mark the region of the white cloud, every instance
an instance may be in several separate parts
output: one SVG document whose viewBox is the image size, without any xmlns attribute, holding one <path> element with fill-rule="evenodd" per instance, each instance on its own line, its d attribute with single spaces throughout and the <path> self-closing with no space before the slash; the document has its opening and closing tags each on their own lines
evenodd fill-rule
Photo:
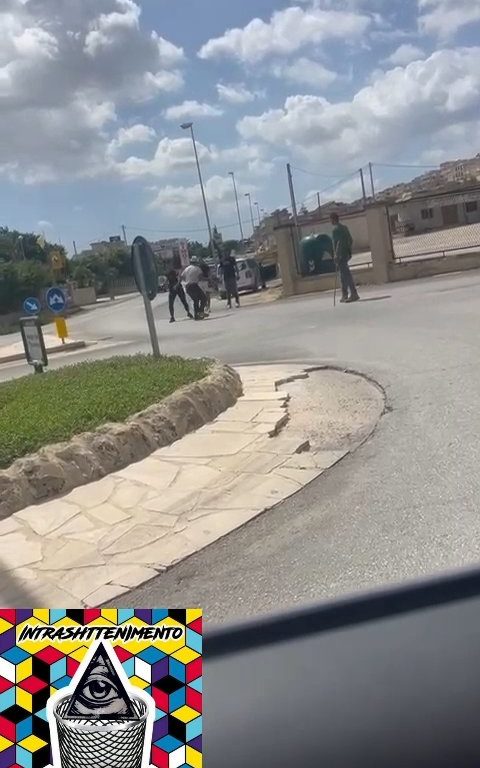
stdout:
<svg viewBox="0 0 480 768">
<path fill-rule="evenodd" d="M 272 109 L 258 116 L 247 116 L 238 123 L 238 129 L 243 140 L 265 141 L 275 146 L 287 147 L 289 151 L 326 166 L 348 168 L 353 164 L 395 157 L 411 147 L 412 142 L 426 137 L 433 143 L 437 133 L 448 127 L 478 119 L 478 105 L 480 98 L 480 47 L 438 51 L 425 60 L 411 63 L 406 67 L 380 73 L 374 83 L 358 91 L 351 101 L 332 103 L 320 96 L 300 95 L 288 97 L 282 109 Z"/>
<path fill-rule="evenodd" d="M 159 35 L 154 30 L 152 33 L 152 39 L 157 45 L 161 63 L 163 67 L 168 68 L 180 65 L 185 60 L 185 56 L 183 48 L 177 46 Z"/>
<path fill-rule="evenodd" d="M 45 230 L 51 230 L 53 229 L 53 225 L 50 221 L 46 220 L 39 220 L 37 224 L 39 230 L 43 232 Z"/>
<path fill-rule="evenodd" d="M 387 61 L 396 66 L 404 66 L 414 61 L 425 58 L 425 52 L 420 48 L 409 43 L 400 45 L 388 58 Z"/>
<path fill-rule="evenodd" d="M 265 146 L 250 142 L 248 143 L 242 143 L 236 146 L 219 150 L 212 150 L 212 159 L 218 162 L 222 167 L 237 168 L 243 172 L 247 172 L 249 176 L 264 177 L 270 176 L 274 169 L 274 163 L 268 159 Z"/>
<path fill-rule="evenodd" d="M 60 177 L 90 176 L 108 170 L 107 156 L 112 137 L 119 136 L 119 116 L 128 105 L 156 98 L 163 92 L 179 89 L 184 82 L 179 68 L 184 58 L 183 51 L 168 41 L 142 28 L 139 23 L 140 5 L 132 0 L 83 0 L 74 4 L 68 0 L 3 0 L 0 4 L 0 101 L 2 108 L 0 127 L 0 172 L 12 179 L 29 182 L 51 181 Z"/>
<path fill-rule="evenodd" d="M 201 103 L 195 100 L 187 100 L 180 104 L 168 108 L 163 112 L 166 119 L 171 121 L 178 120 L 187 120 L 199 117 L 219 117 L 223 115 L 223 110 L 206 103 Z"/>
<path fill-rule="evenodd" d="M 160 190 L 149 207 L 153 210 L 160 209 L 164 215 L 174 218 L 192 218 L 203 212 L 203 205 L 200 186 L 196 185 L 187 187 L 183 186 L 174 186 L 168 185 Z M 216 176 L 209 177 L 205 184 L 205 192 L 212 217 L 231 213 L 233 221 L 236 217 L 235 202 L 233 188 L 231 180 L 228 176 Z M 239 196 L 255 190 L 255 187 L 245 185 L 237 179 L 237 189 Z"/>
<path fill-rule="evenodd" d="M 127 128 L 121 128 L 118 132 L 116 139 L 117 145 L 120 147 L 134 143 L 141 143 L 150 142 L 156 138 L 156 132 L 152 127 L 142 124 L 136 124 Z"/>
<path fill-rule="evenodd" d="M 156 132 L 152 127 L 141 124 L 136 124 L 127 128 L 123 127 L 119 129 L 116 136 L 112 139 L 108 147 L 108 154 L 113 157 L 123 148 L 135 144 L 144 144 L 152 142 L 156 137 Z"/>
<path fill-rule="evenodd" d="M 429 34 L 437 35 L 443 39 L 449 39 L 461 28 L 470 24 L 480 21 L 480 4 L 479 0 L 418 0 L 418 4 L 420 13 L 419 18 L 419 26 L 422 32 Z"/>
<path fill-rule="evenodd" d="M 225 102 L 236 105 L 248 103 L 253 101 L 258 98 L 263 98 L 266 94 L 261 91 L 251 91 L 243 83 L 231 84 L 226 84 L 218 83 L 216 87 L 219 99 Z"/>
<path fill-rule="evenodd" d="M 195 168 L 195 159 L 191 139 L 187 138 L 170 139 L 166 137 L 161 139 L 152 158 L 146 159 L 135 156 L 129 157 L 121 163 L 116 164 L 117 171 L 127 178 L 133 179 L 148 176 L 162 177 L 168 174 Z M 200 162 L 209 162 L 212 158 L 210 150 L 202 144 L 197 141 L 197 150 Z"/>
<path fill-rule="evenodd" d="M 308 58 L 303 57 L 288 63 L 275 64 L 272 68 L 272 73 L 275 77 L 286 80 L 293 83 L 310 86 L 314 88 L 323 88 L 331 84 L 337 79 L 338 75 L 334 72 L 325 67 L 320 63 Z"/>
<path fill-rule="evenodd" d="M 163 113 L 166 120 L 189 120 L 195 117 L 221 117 L 223 114 L 223 110 L 206 103 L 193 100 L 194 101 L 184 101 L 183 104 L 176 104 L 172 107 L 168 107 Z"/>
<path fill-rule="evenodd" d="M 369 16 L 349 11 L 324 10 L 318 7 L 304 8 L 293 6 L 281 11 L 276 11 L 268 22 L 255 18 L 243 28 L 230 29 L 221 37 L 209 40 L 199 51 L 200 58 L 207 59 L 225 57 L 236 58 L 245 63 L 254 63 L 272 55 L 283 55 L 292 53 L 306 45 L 334 39 L 355 39 L 364 34 L 372 22 Z"/>
</svg>

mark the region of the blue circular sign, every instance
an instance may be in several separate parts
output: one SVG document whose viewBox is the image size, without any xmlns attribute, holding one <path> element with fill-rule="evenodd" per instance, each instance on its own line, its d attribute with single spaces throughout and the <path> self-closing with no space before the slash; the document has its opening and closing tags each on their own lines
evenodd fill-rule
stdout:
<svg viewBox="0 0 480 768">
<path fill-rule="evenodd" d="M 65 309 L 67 302 L 64 292 L 58 287 L 53 287 L 48 290 L 46 296 L 46 303 L 51 312 L 55 314 L 61 314 Z"/>
<path fill-rule="evenodd" d="M 41 307 L 40 301 L 35 297 L 30 297 L 25 299 L 23 303 L 23 309 L 26 314 L 32 315 L 36 315 L 40 313 Z"/>
</svg>

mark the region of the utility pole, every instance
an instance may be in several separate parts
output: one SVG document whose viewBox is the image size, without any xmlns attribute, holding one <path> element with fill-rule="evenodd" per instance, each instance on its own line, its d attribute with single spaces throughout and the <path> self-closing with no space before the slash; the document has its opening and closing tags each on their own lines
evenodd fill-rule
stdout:
<svg viewBox="0 0 480 768">
<path fill-rule="evenodd" d="M 234 172 L 230 170 L 229 175 L 232 179 L 235 197 L 239 226 L 240 231 L 242 246 L 244 241 L 244 236 L 242 223 L 239 204 L 238 196 L 235 178 Z"/>
<path fill-rule="evenodd" d="M 359 171 L 361 183 L 363 200 L 365 204 L 367 198 L 366 191 L 365 181 L 364 177 L 363 168 L 360 168 Z"/>
<path fill-rule="evenodd" d="M 256 207 L 258 219 L 258 225 L 260 228 L 261 224 L 261 220 L 260 207 L 258 202 L 254 202 L 254 204 Z"/>
<path fill-rule="evenodd" d="M 298 235 L 298 215 L 295 194 L 291 169 L 290 162 L 287 165 L 287 174 L 291 200 L 291 204 L 295 226 L 297 231 L 297 237 Z"/>
<path fill-rule="evenodd" d="M 293 180 L 290 162 L 287 165 L 287 173 L 290 193 L 292 209 L 295 227 L 295 259 L 297 271 L 300 271 L 299 267 L 300 253 L 300 235 L 298 223 L 298 217 Z"/>
<path fill-rule="evenodd" d="M 75 239 L 73 242 L 73 248 L 75 257 L 76 256 L 78 255 L 76 243 Z"/>
<path fill-rule="evenodd" d="M 252 204 L 251 193 L 247 193 L 246 192 L 245 197 L 247 197 L 249 201 L 249 205 L 251 221 L 252 229 L 252 235 L 256 234 L 255 233 L 255 226 L 253 210 Z"/>
<path fill-rule="evenodd" d="M 320 194 L 321 193 L 317 192 L 317 196 L 318 208 L 319 216 L 321 212 L 321 201 Z"/>
<path fill-rule="evenodd" d="M 189 123 L 184 123 L 180 126 L 182 130 L 190 130 L 197 168 L 197 169 L 203 202 L 209 238 L 209 244 L 213 260 L 217 261 L 213 239 L 211 224 L 209 214 L 205 192 L 201 170 L 193 127 L 193 122 L 187 122 Z"/>
<path fill-rule="evenodd" d="M 128 245 L 128 241 L 127 238 L 126 229 L 125 225 L 122 225 L 123 238 L 124 240 L 125 245 L 129 246 Z"/>
<path fill-rule="evenodd" d="M 375 201 L 375 188 L 374 184 L 373 167 L 371 161 L 369 164 L 369 169 L 371 185 L 372 195 L 373 200 Z"/>
</svg>

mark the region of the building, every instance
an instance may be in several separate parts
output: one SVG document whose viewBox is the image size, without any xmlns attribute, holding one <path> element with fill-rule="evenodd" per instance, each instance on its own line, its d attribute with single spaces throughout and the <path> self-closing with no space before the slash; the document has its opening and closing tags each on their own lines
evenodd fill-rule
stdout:
<svg viewBox="0 0 480 768">
<path fill-rule="evenodd" d="M 476 182 L 480 181 L 480 155 L 473 158 L 454 161 L 441 164 L 440 168 L 440 172 L 446 181 L 459 183 L 470 182 Z"/>
<path fill-rule="evenodd" d="M 189 262 L 189 254 L 188 241 L 185 239 L 174 238 L 151 242 L 150 244 L 154 253 L 163 261 L 165 265 L 172 264 L 178 269 L 188 266 Z"/>
<path fill-rule="evenodd" d="M 106 254 L 117 251 L 120 249 L 126 249 L 127 247 L 124 241 L 119 235 L 110 236 L 108 241 L 91 242 L 90 247 L 91 252 L 98 254 Z"/>
<path fill-rule="evenodd" d="M 389 207 L 390 222 L 393 234 L 405 235 L 422 233 L 451 227 L 468 225 L 480 222 L 480 185 L 454 190 L 449 190 L 438 193 L 425 193 L 414 196 L 404 196 Z"/>
</svg>

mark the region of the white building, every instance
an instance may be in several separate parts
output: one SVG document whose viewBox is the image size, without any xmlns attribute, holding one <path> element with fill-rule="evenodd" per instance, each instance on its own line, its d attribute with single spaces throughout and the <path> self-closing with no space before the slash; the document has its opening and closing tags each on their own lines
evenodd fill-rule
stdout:
<svg viewBox="0 0 480 768">
<path fill-rule="evenodd" d="M 410 198 L 404 197 L 389 207 L 390 218 L 393 234 L 405 234 L 420 233 L 480 222 L 480 186 L 467 188 L 463 191 L 450 191 L 434 194 L 425 194 Z"/>
</svg>

